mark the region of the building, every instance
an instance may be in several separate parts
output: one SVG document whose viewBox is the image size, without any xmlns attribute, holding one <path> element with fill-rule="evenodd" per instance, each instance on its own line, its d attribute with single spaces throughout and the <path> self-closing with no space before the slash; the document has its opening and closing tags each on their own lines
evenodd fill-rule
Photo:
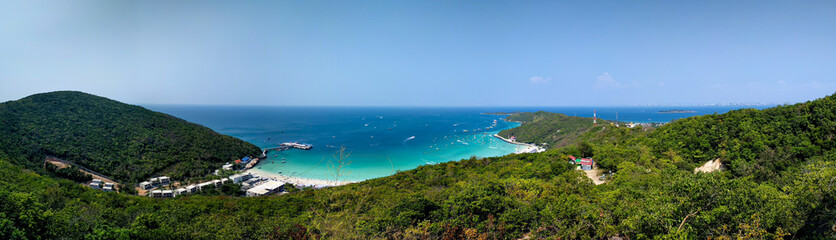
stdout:
<svg viewBox="0 0 836 240">
<path fill-rule="evenodd" d="M 198 184 L 197 183 L 197 187 L 199 191 L 201 191 L 205 190 L 214 186 L 212 182 L 206 182 Z"/>
<path fill-rule="evenodd" d="M 112 183 L 104 183 L 103 187 L 102 188 L 103 191 L 114 191 L 115 189 L 115 185 Z"/>
<path fill-rule="evenodd" d="M 244 181 L 248 180 L 253 177 L 252 176 L 250 173 L 240 173 L 242 174 L 238 174 L 230 176 L 229 179 L 233 181 L 233 183 L 234 183 L 238 184 Z"/>
<path fill-rule="evenodd" d="M 154 190 L 150 192 L 149 195 L 151 197 L 159 198 L 163 196 L 162 195 L 163 191 L 161 190 Z"/>
<path fill-rule="evenodd" d="M 258 196 L 262 196 L 271 194 L 284 191 L 284 187 L 285 183 L 277 181 L 268 181 L 264 183 L 247 190 L 246 192 L 246 196 L 251 197 Z"/>
<path fill-rule="evenodd" d="M 139 184 L 140 189 L 145 190 L 150 190 L 148 189 L 154 188 L 153 187 L 152 183 L 148 181 L 144 181 Z"/>
<path fill-rule="evenodd" d="M 220 187 L 222 185 L 222 181 L 220 180 L 215 180 L 211 181 L 214 186 L 216 187 Z"/>
<path fill-rule="evenodd" d="M 591 170 L 593 169 L 594 161 L 593 159 L 585 159 L 585 158 L 580 160 L 580 165 L 582 170 Z"/>
<path fill-rule="evenodd" d="M 592 170 L 594 165 L 594 160 L 590 158 L 577 158 L 571 155 L 569 156 L 570 160 L 569 163 L 577 165 L 582 170 Z"/>
<path fill-rule="evenodd" d="M 233 170 L 233 164 L 229 163 L 225 164 L 222 167 L 223 170 L 229 170 L 229 171 Z"/>
<path fill-rule="evenodd" d="M 263 179 L 257 178 L 250 178 L 250 179 L 245 181 L 241 183 L 242 185 L 242 189 L 248 189 L 253 187 L 257 185 Z"/>
<path fill-rule="evenodd" d="M 152 185 L 159 185 L 160 183 L 160 179 L 158 178 L 151 178 L 150 181 Z"/>
<path fill-rule="evenodd" d="M 171 198 L 175 196 L 175 194 L 173 190 L 163 190 L 161 194 L 162 194 L 162 197 L 167 198 Z"/>
<path fill-rule="evenodd" d="M 170 178 L 166 176 L 162 176 L 158 178 L 160 182 L 161 185 L 166 185 L 170 184 Z"/>
<path fill-rule="evenodd" d="M 93 179 L 89 185 L 92 188 L 97 189 L 101 189 L 102 187 L 102 183 L 103 183 L 101 179 Z"/>
<path fill-rule="evenodd" d="M 180 188 L 175 190 L 175 195 L 179 195 L 189 193 L 189 190 L 188 190 L 184 188 Z"/>
<path fill-rule="evenodd" d="M 197 186 L 193 185 L 190 185 L 185 188 L 188 192 L 189 193 L 195 193 L 200 190 L 199 189 Z"/>
</svg>

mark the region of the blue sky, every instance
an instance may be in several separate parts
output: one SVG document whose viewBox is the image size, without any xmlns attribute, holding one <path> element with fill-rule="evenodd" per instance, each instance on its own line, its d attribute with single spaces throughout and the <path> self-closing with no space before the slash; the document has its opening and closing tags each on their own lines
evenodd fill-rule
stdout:
<svg viewBox="0 0 836 240">
<path fill-rule="evenodd" d="M 15 100 L 35 93 L 59 90 L 79 90 L 134 104 L 277 105 L 514 106 L 623 106 L 647 104 L 792 103 L 819 98 L 836 92 L 836 5 L 835 1 L 577 1 L 266 1 L 241 4 L 236 1 L 5 1 L 0 4 L 0 101 Z"/>
</svg>

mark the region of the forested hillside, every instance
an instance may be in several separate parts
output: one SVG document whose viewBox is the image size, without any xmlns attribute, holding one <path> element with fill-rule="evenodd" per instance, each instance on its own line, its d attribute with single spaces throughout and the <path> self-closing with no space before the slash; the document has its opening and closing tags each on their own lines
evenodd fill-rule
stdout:
<svg viewBox="0 0 836 240">
<path fill-rule="evenodd" d="M 0 147 L 14 163 L 29 167 L 41 166 L 45 155 L 52 155 L 86 167 L 124 182 L 136 182 L 157 173 L 163 172 L 177 178 L 203 175 L 218 167 L 221 163 L 249 155 L 256 156 L 261 153 L 258 147 L 235 138 L 219 134 L 210 129 L 166 114 L 155 112 L 139 107 L 80 92 L 52 92 L 34 95 L 18 100 L 0 104 Z"/>
<path fill-rule="evenodd" d="M 570 145 L 541 153 L 466 160 L 424 166 L 385 177 L 339 187 L 300 190 L 289 194 L 255 198 L 213 197 L 190 195 L 173 199 L 153 199 L 90 190 L 69 181 L 43 177 L 5 161 L 11 154 L 0 153 L 0 237 L 11 240 L 17 237 L 49 239 L 62 237 L 96 239 L 451 239 L 604 239 L 616 236 L 629 239 L 836 239 L 836 191 L 832 182 L 836 177 L 836 149 L 832 142 L 836 120 L 833 116 L 834 95 L 819 100 L 760 111 L 748 110 L 684 119 L 657 129 L 602 127 L 590 127 Z M 601 185 L 596 185 L 567 161 L 567 154 L 576 154 L 581 142 L 587 143 L 591 153 L 601 166 L 615 171 L 616 175 Z M 694 174 L 693 167 L 715 157 L 727 165 L 727 171 Z"/>
<path fill-rule="evenodd" d="M 507 121 L 511 121 L 524 123 L 520 126 L 512 129 L 502 130 L 499 135 L 507 138 L 512 136 L 516 137 L 518 142 L 535 143 L 539 145 L 545 142 L 548 147 L 553 148 L 561 147 L 572 143 L 580 136 L 593 126 L 592 118 L 568 116 L 564 114 L 540 111 L 532 113 L 528 112 L 512 114 L 504 119 Z M 609 124 L 609 121 L 598 119 L 598 124 Z"/>
</svg>

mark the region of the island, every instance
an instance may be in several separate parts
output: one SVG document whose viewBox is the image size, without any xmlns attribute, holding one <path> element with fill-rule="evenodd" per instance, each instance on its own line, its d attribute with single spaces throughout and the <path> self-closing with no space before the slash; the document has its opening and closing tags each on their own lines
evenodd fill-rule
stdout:
<svg viewBox="0 0 836 240">
<path fill-rule="evenodd" d="M 659 113 L 696 113 L 696 111 L 688 110 L 667 110 L 663 111 L 659 111 Z"/>
</svg>

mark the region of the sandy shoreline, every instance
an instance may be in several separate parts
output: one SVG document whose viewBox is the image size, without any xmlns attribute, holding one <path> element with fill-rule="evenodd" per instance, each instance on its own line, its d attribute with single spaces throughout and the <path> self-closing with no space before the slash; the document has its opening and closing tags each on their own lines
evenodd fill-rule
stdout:
<svg viewBox="0 0 836 240">
<path fill-rule="evenodd" d="M 274 173 L 257 169 L 250 169 L 245 172 L 250 172 L 257 175 L 273 179 L 279 181 L 293 184 L 294 186 L 301 187 L 325 187 L 345 185 L 351 183 L 355 183 L 355 181 L 339 181 L 329 180 L 313 179 L 297 177 L 283 175 L 283 174 Z"/>
<path fill-rule="evenodd" d="M 534 144 L 523 143 L 512 141 L 503 137 L 499 136 L 498 134 L 494 134 L 493 136 L 502 140 L 508 143 L 518 145 L 526 146 L 525 148 L 521 149 L 516 152 L 517 154 L 521 153 L 525 153 L 540 152 L 545 151 L 545 149 L 537 146 Z"/>
</svg>

